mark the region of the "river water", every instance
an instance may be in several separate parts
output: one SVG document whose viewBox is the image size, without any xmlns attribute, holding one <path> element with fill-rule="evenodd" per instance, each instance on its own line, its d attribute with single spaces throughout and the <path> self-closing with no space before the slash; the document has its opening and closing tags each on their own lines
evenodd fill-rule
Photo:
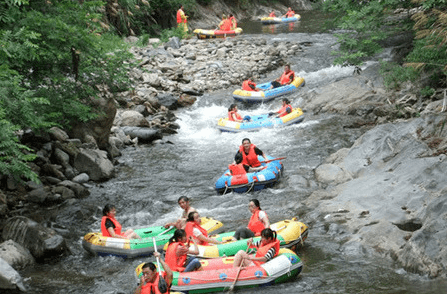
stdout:
<svg viewBox="0 0 447 294">
<path fill-rule="evenodd" d="M 240 290 L 241 293 L 320 293 L 445 293 L 447 285 L 443 280 L 432 280 L 407 272 L 389 260 L 374 257 L 366 253 L 342 254 L 338 247 L 346 240 L 338 238 L 323 219 L 313 219 L 310 212 L 299 203 L 319 186 L 315 181 L 313 171 L 327 156 L 341 148 L 349 147 L 365 130 L 343 127 L 350 124 L 350 118 L 333 115 L 313 115 L 307 112 L 305 122 L 285 128 L 264 130 L 254 133 L 220 133 L 216 128 L 217 119 L 226 116 L 228 107 L 233 101 L 231 95 L 233 88 L 203 95 L 191 108 L 177 110 L 176 115 L 181 127 L 178 134 L 165 137 L 164 143 L 126 148 L 119 160 L 116 178 L 104 183 L 91 186 L 91 195 L 86 199 L 64 204 L 59 215 L 48 223 L 68 240 L 72 254 L 21 272 L 31 293 L 133 293 L 135 286 L 134 268 L 140 263 L 151 259 L 124 260 L 113 257 L 94 257 L 87 254 L 81 246 L 81 238 L 86 232 L 99 230 L 102 207 L 108 202 L 117 206 L 117 218 L 125 228 L 161 225 L 178 217 L 182 213 L 177 204 L 178 196 L 186 195 L 192 199 L 192 205 L 204 216 L 211 216 L 223 222 L 226 230 L 232 230 L 247 223 L 250 216 L 247 205 L 250 198 L 257 198 L 273 222 L 298 216 L 300 220 L 309 225 L 309 237 L 298 253 L 304 264 L 303 272 L 293 281 L 275 286 L 258 289 Z M 303 19 L 289 32 L 289 25 L 276 27 L 273 34 L 257 22 L 241 22 L 245 34 L 240 38 L 259 33 L 269 34 L 268 41 L 299 39 L 305 52 L 289 60 L 294 71 L 305 78 L 306 86 L 299 92 L 289 96 L 293 106 L 301 106 L 302 94 L 308 91 L 318 91 L 319 87 L 352 74 L 353 69 L 332 66 L 332 57 L 330 53 L 336 41 L 334 35 L 317 33 L 322 17 L 315 12 L 302 12 Z M 241 140 L 247 137 L 267 154 L 276 157 L 285 156 L 283 178 L 274 188 L 247 194 L 237 194 L 217 195 L 214 190 L 214 184 L 232 160 Z M 264 113 L 280 108 L 280 101 L 249 108 L 239 104 L 242 115 Z M 280 68 L 262 78 L 262 82 L 276 78 L 282 72 Z M 370 61 L 364 67 L 374 65 L 377 61 Z"/>
</svg>

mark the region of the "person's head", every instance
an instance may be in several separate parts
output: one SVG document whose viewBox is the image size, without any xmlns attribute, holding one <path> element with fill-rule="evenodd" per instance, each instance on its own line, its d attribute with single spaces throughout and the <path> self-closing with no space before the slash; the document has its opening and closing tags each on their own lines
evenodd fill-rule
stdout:
<svg viewBox="0 0 447 294">
<path fill-rule="evenodd" d="M 234 161 L 235 159 L 236 164 L 240 164 L 243 160 L 243 157 L 241 153 L 237 153 L 235 156 Z"/>
<path fill-rule="evenodd" d="M 103 216 L 109 216 L 114 217 L 116 213 L 116 207 L 114 205 L 110 204 L 106 204 L 105 207 L 104 206 L 102 213 L 103 211 Z"/>
<path fill-rule="evenodd" d="M 142 271 L 145 282 L 154 282 L 156 278 L 157 274 L 157 272 L 155 264 L 151 262 L 147 262 L 149 263 L 145 263 L 142 267 Z"/>
<path fill-rule="evenodd" d="M 197 222 L 195 223 L 200 224 L 201 220 L 200 222 L 200 216 L 198 212 L 194 211 L 189 213 L 187 218 L 187 222 Z"/>
<path fill-rule="evenodd" d="M 237 111 L 237 105 L 233 103 L 234 104 L 231 104 L 228 110 L 229 111 Z"/>
<path fill-rule="evenodd" d="M 185 243 L 187 240 L 187 235 L 185 231 L 186 230 L 180 229 L 176 229 L 173 236 L 169 241 L 169 243 L 176 242 L 181 242 Z"/>
<path fill-rule="evenodd" d="M 250 139 L 246 138 L 245 137 L 242 141 L 242 145 L 246 151 L 248 151 L 250 147 L 251 143 Z"/>
<path fill-rule="evenodd" d="M 290 64 L 286 64 L 284 68 L 285 73 L 286 72 L 289 72 L 290 70 Z"/>
<path fill-rule="evenodd" d="M 189 207 L 189 203 L 190 199 L 186 196 L 181 196 L 180 198 L 179 196 L 178 202 L 179 206 L 183 209 L 185 210 L 185 209 Z"/>
<path fill-rule="evenodd" d="M 288 7 L 288 11 L 291 11 L 292 10 L 291 7 Z"/>
<path fill-rule="evenodd" d="M 222 16 L 222 19 L 226 19 L 227 17 L 224 13 Z"/>
<path fill-rule="evenodd" d="M 282 99 L 282 104 L 285 105 L 286 104 L 290 104 L 290 103 L 289 99 L 285 98 Z"/>
<path fill-rule="evenodd" d="M 233 14 L 229 14 L 229 18 L 233 17 Z"/>
<path fill-rule="evenodd" d="M 261 210 L 260 203 L 257 199 L 251 199 L 249 202 L 249 209 L 251 213 L 252 211 L 252 213 L 257 210 Z"/>
<path fill-rule="evenodd" d="M 266 228 L 261 231 L 261 244 L 263 244 L 265 245 L 270 243 L 276 240 L 277 236 L 277 233 L 269 228 Z"/>
</svg>

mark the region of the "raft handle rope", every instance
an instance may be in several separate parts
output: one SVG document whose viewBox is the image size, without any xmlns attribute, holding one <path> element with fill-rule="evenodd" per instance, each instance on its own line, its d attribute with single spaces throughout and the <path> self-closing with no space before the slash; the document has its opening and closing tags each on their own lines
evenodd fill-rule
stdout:
<svg viewBox="0 0 447 294">
<path fill-rule="evenodd" d="M 255 184 L 255 181 L 253 181 L 251 187 L 245 192 L 248 193 L 251 191 Z"/>
</svg>

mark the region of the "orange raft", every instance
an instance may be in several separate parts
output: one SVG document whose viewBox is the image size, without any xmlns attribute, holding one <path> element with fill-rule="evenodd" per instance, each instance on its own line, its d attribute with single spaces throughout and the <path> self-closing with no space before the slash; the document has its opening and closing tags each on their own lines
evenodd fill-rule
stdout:
<svg viewBox="0 0 447 294">
<path fill-rule="evenodd" d="M 203 270 L 190 272 L 174 272 L 173 280 L 171 288 L 172 291 L 187 292 L 190 294 L 197 293 L 218 292 L 227 290 L 234 285 L 234 289 L 249 288 L 276 284 L 288 281 L 296 277 L 302 271 L 303 265 L 296 253 L 289 249 L 281 248 L 279 252 L 278 256 L 267 262 L 258 266 L 256 265 L 242 268 L 238 276 L 239 267 L 233 267 L 234 257 L 229 257 L 200 260 Z M 136 269 L 136 274 L 139 282 L 141 278 L 141 268 L 144 264 L 140 264 Z"/>
</svg>

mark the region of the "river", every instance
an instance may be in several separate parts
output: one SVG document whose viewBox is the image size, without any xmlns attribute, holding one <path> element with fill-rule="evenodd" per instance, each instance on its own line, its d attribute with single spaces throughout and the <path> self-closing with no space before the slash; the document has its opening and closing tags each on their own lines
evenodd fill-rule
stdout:
<svg viewBox="0 0 447 294">
<path fill-rule="evenodd" d="M 304 264 L 303 272 L 293 281 L 275 286 L 239 291 L 246 294 L 256 293 L 271 294 L 279 292 L 301 293 L 445 293 L 447 285 L 443 280 L 433 280 L 407 272 L 391 261 L 366 254 L 341 254 L 338 249 L 344 240 L 329 232 L 327 223 L 320 219 L 313 219 L 310 211 L 300 204 L 318 185 L 315 180 L 313 170 L 327 157 L 338 149 L 350 146 L 365 130 L 343 127 L 350 124 L 350 118 L 326 114 L 315 116 L 308 112 L 302 123 L 285 128 L 264 130 L 254 133 L 221 133 L 215 128 L 218 118 L 226 116 L 228 107 L 233 101 L 231 94 L 234 88 L 202 95 L 191 108 L 177 110 L 176 114 L 180 128 L 178 134 L 164 137 L 165 143 L 127 147 L 118 159 L 117 176 L 110 181 L 90 186 L 91 194 L 88 198 L 63 204 L 59 215 L 48 224 L 68 240 L 72 254 L 20 272 L 30 293 L 48 294 L 53 293 L 133 293 L 136 285 L 134 270 L 137 265 L 150 259 L 123 260 L 115 257 L 100 258 L 88 255 L 81 246 L 81 238 L 86 232 L 99 230 L 102 207 L 109 202 L 117 206 L 117 218 L 124 228 L 163 224 L 176 218 L 182 213 L 176 202 L 179 196 L 186 195 L 192 199 L 192 205 L 204 216 L 211 216 L 223 222 L 227 231 L 248 223 L 249 213 L 247 206 L 249 199 L 257 198 L 273 222 L 296 216 L 309 226 L 309 237 L 298 253 Z M 259 33 L 269 34 L 269 41 L 299 39 L 305 49 L 303 53 L 289 60 L 294 71 L 306 79 L 306 86 L 289 97 L 294 107 L 299 106 L 305 91 L 318 91 L 319 87 L 352 74 L 353 68 L 332 66 L 333 57 L 330 53 L 337 39 L 333 35 L 318 33 L 322 17 L 316 12 L 302 12 L 303 19 L 290 30 L 290 26 L 264 27 L 258 22 L 240 22 L 245 32 L 240 38 Z M 274 188 L 247 194 L 237 194 L 217 195 L 214 190 L 214 184 L 232 160 L 241 140 L 247 137 L 267 154 L 273 156 L 285 156 L 283 178 Z M 240 106 L 241 115 L 263 113 L 278 109 L 281 102 L 276 101 L 254 107 Z M 280 75 L 282 67 L 260 79 L 266 82 Z M 373 59 L 363 67 L 377 64 Z"/>
</svg>

